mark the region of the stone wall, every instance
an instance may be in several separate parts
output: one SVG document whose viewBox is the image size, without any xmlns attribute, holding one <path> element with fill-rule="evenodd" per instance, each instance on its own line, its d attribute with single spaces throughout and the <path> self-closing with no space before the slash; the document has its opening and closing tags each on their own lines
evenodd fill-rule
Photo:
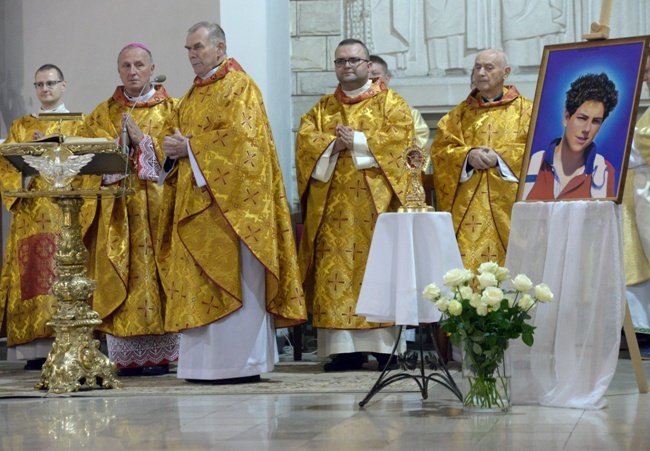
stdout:
<svg viewBox="0 0 650 451">
<path fill-rule="evenodd" d="M 343 38 L 341 0 L 291 0 L 292 30 L 292 47 L 291 56 L 293 92 L 293 122 L 294 132 L 298 128 L 302 114 L 306 113 L 318 100 L 322 95 L 335 89 L 338 83 L 334 73 L 333 56 L 337 45 Z"/>
<path fill-rule="evenodd" d="M 391 87 L 401 94 L 412 106 L 419 109 L 432 130 L 432 140 L 437 122 L 446 112 L 465 98 L 469 91 L 469 75 L 476 53 L 482 49 L 492 47 L 504 49 L 508 54 L 513 73 L 509 79 L 525 96 L 534 99 L 540 62 L 545 45 L 582 41 L 582 34 L 589 33 L 591 24 L 599 20 L 602 0 L 303 0 L 291 0 L 292 38 L 292 121 L 294 133 L 299 126 L 301 116 L 310 109 L 324 93 L 332 92 L 337 85 L 332 62 L 336 45 L 344 38 L 353 37 L 364 41 L 371 52 L 381 55 L 388 63 L 392 73 Z M 611 38 L 650 34 L 650 2 L 634 0 L 616 0 L 611 17 Z M 641 104 L 646 107 L 648 95 L 644 91 Z"/>
</svg>

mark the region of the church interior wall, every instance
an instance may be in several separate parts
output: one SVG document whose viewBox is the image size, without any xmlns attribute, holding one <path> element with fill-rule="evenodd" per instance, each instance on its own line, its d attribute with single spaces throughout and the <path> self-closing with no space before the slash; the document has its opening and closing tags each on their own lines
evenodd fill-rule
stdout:
<svg viewBox="0 0 650 451">
<path fill-rule="evenodd" d="M 33 85 L 35 69 L 46 63 L 56 64 L 63 72 L 68 86 L 63 99 L 69 111 L 89 113 L 101 102 L 108 98 L 120 81 L 117 69 L 117 56 L 122 47 L 131 42 L 142 42 L 151 49 L 156 67 L 155 73 L 167 75 L 165 86 L 170 95 L 180 98 L 189 87 L 194 77 L 184 46 L 187 29 L 200 20 L 219 21 L 220 2 L 215 0 L 193 0 L 191 9 L 184 3 L 173 0 L 135 2 L 127 0 L 114 0 L 110 2 L 81 2 L 77 0 L 34 0 L 26 1 L 0 0 L 0 19 L 2 38 L 0 46 L 0 117 L 2 124 L 0 139 L 6 138 L 11 124 L 17 118 L 37 111 L 40 106 Z M 11 217 L 3 207 L 3 246 Z"/>
<path fill-rule="evenodd" d="M 388 60 L 393 76 L 391 86 L 423 114 L 434 135 L 437 121 L 450 109 L 464 99 L 469 91 L 469 74 L 476 52 L 487 47 L 503 48 L 508 52 L 513 72 L 509 80 L 527 97 L 534 98 L 540 59 L 544 45 L 580 41 L 593 22 L 599 19 L 601 0 L 456 0 L 278 0 L 223 2 L 216 0 L 193 0 L 190 5 L 175 0 L 94 2 L 33 0 L 26 2 L 0 0 L 0 19 L 2 38 L 0 45 L 0 138 L 5 138 L 11 121 L 38 108 L 32 84 L 34 70 L 46 61 L 61 65 L 69 82 L 64 101 L 70 109 L 87 113 L 108 97 L 119 80 L 115 65 L 117 53 L 126 42 L 141 41 L 150 46 L 154 54 L 157 73 L 167 75 L 166 87 L 172 96 L 183 96 L 193 77 L 183 45 L 187 27 L 200 20 L 222 20 L 228 37 L 230 55 L 236 57 L 260 85 L 275 135 L 291 207 L 297 212 L 298 201 L 295 186 L 294 151 L 295 135 L 302 115 L 312 107 L 322 95 L 333 91 L 337 83 L 332 62 L 334 50 L 341 38 L 354 37 L 364 40 L 371 50 Z M 650 3 L 636 0 L 615 0 L 611 18 L 611 38 L 650 34 Z M 644 89 L 640 104 L 643 109 L 648 105 L 648 93 Z"/>
<path fill-rule="evenodd" d="M 572 2 L 557 0 L 399 0 L 292 0 L 292 26 L 293 131 L 297 132 L 301 116 L 309 110 L 323 94 L 333 92 L 337 84 L 331 61 L 337 44 L 344 38 L 356 38 L 365 42 L 371 52 L 379 55 L 387 61 L 392 74 L 390 87 L 398 92 L 412 106 L 419 109 L 431 130 L 430 144 L 435 134 L 437 122 L 451 109 L 466 98 L 469 93 L 470 73 L 476 53 L 485 48 L 500 48 L 507 52 L 512 70 L 508 82 L 514 84 L 524 96 L 534 100 L 542 52 L 545 45 L 580 42 L 584 34 L 589 33 L 591 24 L 599 20 L 602 0 L 583 0 Z M 611 38 L 650 34 L 650 3 L 633 0 L 615 0 L 611 16 Z M 649 105 L 648 92 L 644 89 L 641 96 L 640 113 Z"/>
<path fill-rule="evenodd" d="M 290 46 L 290 3 L 286 0 L 243 0 L 223 2 L 218 0 L 193 0 L 189 3 L 175 0 L 140 1 L 116 0 L 109 2 L 81 2 L 77 0 L 31 0 L 27 2 L 0 0 L 0 24 L 2 40 L 0 46 L 0 140 L 6 138 L 13 119 L 38 111 L 39 105 L 32 83 L 35 70 L 43 64 L 52 63 L 60 67 L 64 73 L 67 83 L 64 101 L 68 109 L 88 114 L 101 102 L 108 98 L 120 81 L 117 69 L 117 56 L 121 48 L 129 42 L 142 42 L 151 49 L 156 67 L 155 73 L 167 75 L 165 86 L 170 95 L 180 98 L 188 90 L 195 76 L 187 58 L 184 46 L 188 27 L 202 20 L 221 22 L 226 33 L 229 56 L 235 57 L 256 81 L 262 91 L 277 145 L 289 197 L 293 196 L 291 177 L 293 161 L 293 146 L 289 111 L 291 107 Z M 10 216 L 6 209 L 3 213 L 3 231 L 6 238 Z"/>
</svg>

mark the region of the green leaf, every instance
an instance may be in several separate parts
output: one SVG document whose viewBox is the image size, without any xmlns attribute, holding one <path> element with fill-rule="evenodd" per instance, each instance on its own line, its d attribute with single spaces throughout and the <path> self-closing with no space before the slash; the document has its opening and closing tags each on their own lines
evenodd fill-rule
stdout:
<svg viewBox="0 0 650 451">
<path fill-rule="evenodd" d="M 524 332 L 526 333 L 522 334 L 522 340 L 526 345 L 531 346 L 533 345 L 534 341 L 534 339 L 532 331 L 528 332 Z"/>
</svg>

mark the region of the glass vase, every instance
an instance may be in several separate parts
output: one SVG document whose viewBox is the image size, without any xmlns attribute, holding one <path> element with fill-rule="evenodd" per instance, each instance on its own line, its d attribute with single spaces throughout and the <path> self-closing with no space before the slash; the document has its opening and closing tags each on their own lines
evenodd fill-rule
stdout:
<svg viewBox="0 0 650 451">
<path fill-rule="evenodd" d="M 510 381 L 512 372 L 511 363 L 507 350 L 507 341 L 501 346 L 486 349 L 484 345 L 465 339 L 461 344 L 462 368 L 462 376 L 463 410 L 471 412 L 484 413 L 496 413 L 509 411 L 511 407 L 511 392 Z"/>
</svg>

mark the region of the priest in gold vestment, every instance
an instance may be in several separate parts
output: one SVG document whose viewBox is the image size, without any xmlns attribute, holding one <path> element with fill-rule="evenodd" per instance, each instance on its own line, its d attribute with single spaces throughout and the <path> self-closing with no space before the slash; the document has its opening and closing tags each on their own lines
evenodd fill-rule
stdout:
<svg viewBox="0 0 650 451">
<path fill-rule="evenodd" d="M 121 140 L 121 131 L 126 120 L 130 152 L 137 171 L 134 181 L 135 194 L 121 198 L 103 197 L 88 241 L 92 256 L 90 275 L 98 282 L 93 297 L 93 308 L 104 322 L 98 329 L 106 333 L 109 357 L 117 364 L 119 376 L 165 374 L 168 370 L 168 363 L 178 360 L 178 334 L 164 334 L 164 295 L 155 258 L 154 247 L 162 198 L 162 188 L 157 183 L 158 172 L 164 156 L 161 149 L 155 147 L 154 142 L 166 119 L 172 112 L 177 101 L 169 96 L 163 86 L 150 83 L 155 67 L 150 50 L 142 43 L 131 43 L 124 47 L 118 55 L 118 71 L 123 85 L 117 87 L 111 97 L 96 108 L 84 121 L 84 136 Z M 121 183 L 121 177 L 106 176 L 103 184 Z"/>
<path fill-rule="evenodd" d="M 458 244 L 465 267 L 476 272 L 481 263 L 491 261 L 504 265 L 511 221 L 511 211 L 516 198 L 519 177 L 528 131 L 532 107 L 531 101 L 522 96 L 514 86 L 505 86 L 504 83 L 510 72 L 506 55 L 498 50 L 488 49 L 477 54 L 473 72 L 473 80 L 477 85 L 465 101 L 453 109 L 439 121 L 438 128 L 431 150 L 434 181 L 438 210 L 451 213 Z"/>
<path fill-rule="evenodd" d="M 622 207 L 625 274 L 626 274 L 627 296 L 634 327 L 637 333 L 645 334 L 645 338 L 639 335 L 639 340 L 644 356 L 648 351 L 647 347 L 650 343 L 650 182 L 650 108 L 642 116 L 636 124 L 626 179 Z M 644 76 L 646 86 L 650 91 L 650 56 L 646 61 Z"/>
<path fill-rule="evenodd" d="M 420 148 L 424 149 L 428 141 L 430 134 L 430 130 L 428 125 L 418 110 L 414 108 L 410 107 L 411 113 L 413 118 L 415 135 L 414 144 Z M 388 88 L 392 75 L 385 60 L 377 55 L 370 55 L 369 57 L 371 64 L 369 75 L 372 78 L 380 78 Z M 415 333 L 415 328 L 408 331 Z M 423 164 L 423 170 L 426 168 L 427 164 Z"/>
<path fill-rule="evenodd" d="M 299 250 L 301 277 L 314 327 L 318 328 L 318 354 L 323 357 L 334 355 L 333 361 L 325 365 L 325 371 L 339 371 L 359 369 L 363 363 L 362 351 L 374 353 L 383 369 L 395 343 L 396 328 L 389 324 L 369 323 L 355 311 L 375 225 L 379 213 L 394 212 L 405 201 L 406 173 L 402 158 L 404 151 L 414 143 L 414 127 L 410 109 L 405 101 L 378 78 L 373 81 L 368 78 L 369 52 L 361 41 L 348 39 L 341 42 L 335 52 L 335 67 L 339 85 L 333 94 L 325 95 L 302 119 L 296 143 L 296 168 L 304 225 Z"/>
<path fill-rule="evenodd" d="M 270 127 L 259 88 L 234 59 L 227 57 L 225 33 L 217 23 L 200 22 L 189 29 L 185 47 L 196 76 L 193 85 L 181 100 L 166 128 L 162 147 L 167 157 L 164 167 L 165 189 L 157 258 L 161 264 L 167 299 L 165 322 L 167 331 L 181 331 L 178 377 L 197 382 L 235 383 L 258 380 L 261 373 L 272 371 L 277 360 L 277 351 L 274 328 L 298 324 L 306 320 L 304 297 L 299 281 L 295 245 L 283 180 Z M 167 174 L 169 162 L 175 162 L 175 167 Z"/>
<path fill-rule="evenodd" d="M 26 369 L 39 370 L 51 349 L 53 330 L 46 325 L 55 311 L 56 301 L 50 290 L 55 277 L 55 249 L 61 229 L 62 214 L 58 206 L 49 198 L 8 198 L 3 195 L 2 199 L 6 207 L 13 215 L 8 234 L 0 285 L 0 330 L 6 329 L 8 352 L 8 360 L 27 360 Z M 82 121 L 72 120 L 62 122 L 41 120 L 40 113 L 69 113 L 61 99 L 67 87 L 62 71 L 55 65 L 45 64 L 36 71 L 34 84 L 40 104 L 40 112 L 19 118 L 12 123 L 6 143 L 30 142 L 52 134 L 75 135 Z M 0 186 L 2 191 L 21 189 L 21 174 L 6 160 L 0 157 Z M 95 202 L 86 202 L 80 213 L 80 220 L 84 231 L 88 228 L 95 206 Z M 31 190 L 47 190 L 47 183 L 39 176 L 35 176 L 28 185 Z"/>
</svg>

